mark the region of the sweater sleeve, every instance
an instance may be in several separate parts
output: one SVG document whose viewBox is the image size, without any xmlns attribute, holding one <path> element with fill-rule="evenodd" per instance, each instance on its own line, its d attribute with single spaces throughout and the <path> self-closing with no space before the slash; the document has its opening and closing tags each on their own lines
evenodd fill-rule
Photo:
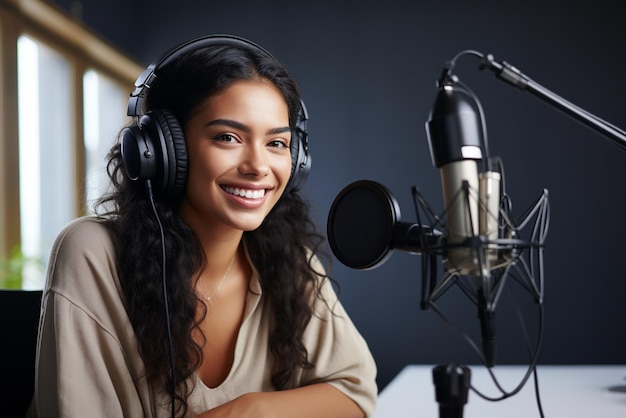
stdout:
<svg viewBox="0 0 626 418">
<path fill-rule="evenodd" d="M 314 365 L 312 369 L 304 371 L 305 383 L 327 382 L 335 387 L 358 404 L 367 417 L 372 416 L 374 412 L 377 398 L 376 374 L 377 370 L 374 359 L 366 342 L 340 302 L 329 280 L 325 279 L 321 288 L 321 298 L 316 298 L 313 316 L 304 336 L 311 361 Z M 321 266 L 316 266 L 316 271 L 320 271 Z"/>
<path fill-rule="evenodd" d="M 150 396 L 142 376 L 142 363 L 137 361 L 139 357 L 131 326 L 124 308 L 115 267 L 112 240 L 108 230 L 99 222 L 82 219 L 71 223 L 57 238 L 51 255 L 41 315 L 37 353 L 35 401 L 36 411 L 39 417 L 141 417 L 150 412 Z"/>
</svg>

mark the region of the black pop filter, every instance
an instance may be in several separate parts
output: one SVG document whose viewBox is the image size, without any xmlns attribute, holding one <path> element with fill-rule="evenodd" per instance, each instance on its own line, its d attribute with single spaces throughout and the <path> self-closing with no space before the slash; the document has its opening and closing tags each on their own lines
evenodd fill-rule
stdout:
<svg viewBox="0 0 626 418">
<path fill-rule="evenodd" d="M 349 267 L 357 269 L 372 269 L 384 263 L 390 254 L 394 232 L 394 227 L 400 219 L 400 210 L 397 202 L 390 192 L 385 186 L 370 180 L 359 180 L 348 185 L 337 195 L 330 209 L 327 226 L 327 233 L 330 246 L 334 254 L 340 262 Z"/>
</svg>

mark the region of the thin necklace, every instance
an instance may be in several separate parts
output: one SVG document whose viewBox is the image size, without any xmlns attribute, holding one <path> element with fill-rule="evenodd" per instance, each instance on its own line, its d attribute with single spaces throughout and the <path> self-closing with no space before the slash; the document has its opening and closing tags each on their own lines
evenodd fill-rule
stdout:
<svg viewBox="0 0 626 418">
<path fill-rule="evenodd" d="M 235 257 L 236 259 L 236 254 L 235 254 L 232 259 L 225 273 L 218 284 L 218 285 L 212 295 L 207 295 L 206 298 L 209 301 L 211 301 L 213 297 L 214 296 L 218 293 L 224 281 L 228 275 L 234 263 Z"/>
</svg>

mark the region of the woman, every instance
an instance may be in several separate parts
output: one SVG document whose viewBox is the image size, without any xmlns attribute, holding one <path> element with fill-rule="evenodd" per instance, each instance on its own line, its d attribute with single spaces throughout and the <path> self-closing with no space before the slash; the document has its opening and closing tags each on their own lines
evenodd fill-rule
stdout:
<svg viewBox="0 0 626 418">
<path fill-rule="evenodd" d="M 243 417 L 362 417 L 372 415 L 376 398 L 375 365 L 368 347 L 341 306 L 317 256 L 323 238 L 316 233 L 306 205 L 298 191 L 310 164 L 305 127 L 306 113 L 295 82 L 269 53 L 248 41 L 229 36 L 209 36 L 177 47 L 141 75 L 129 101 L 129 112 L 138 122 L 124 129 L 110 154 L 108 166 L 113 190 L 98 203 L 99 217 L 78 218 L 61 232 L 52 251 L 40 326 L 34 416 L 150 417 L 154 416 Z"/>
</svg>

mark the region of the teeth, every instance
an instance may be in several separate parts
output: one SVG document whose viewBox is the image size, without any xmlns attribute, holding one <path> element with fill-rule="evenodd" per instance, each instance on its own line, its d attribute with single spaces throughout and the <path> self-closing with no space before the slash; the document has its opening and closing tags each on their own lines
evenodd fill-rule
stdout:
<svg viewBox="0 0 626 418">
<path fill-rule="evenodd" d="M 263 197 L 265 193 L 265 189 L 255 190 L 248 190 L 227 186 L 223 189 L 229 193 L 238 196 L 244 197 L 248 199 L 259 199 Z"/>
</svg>

